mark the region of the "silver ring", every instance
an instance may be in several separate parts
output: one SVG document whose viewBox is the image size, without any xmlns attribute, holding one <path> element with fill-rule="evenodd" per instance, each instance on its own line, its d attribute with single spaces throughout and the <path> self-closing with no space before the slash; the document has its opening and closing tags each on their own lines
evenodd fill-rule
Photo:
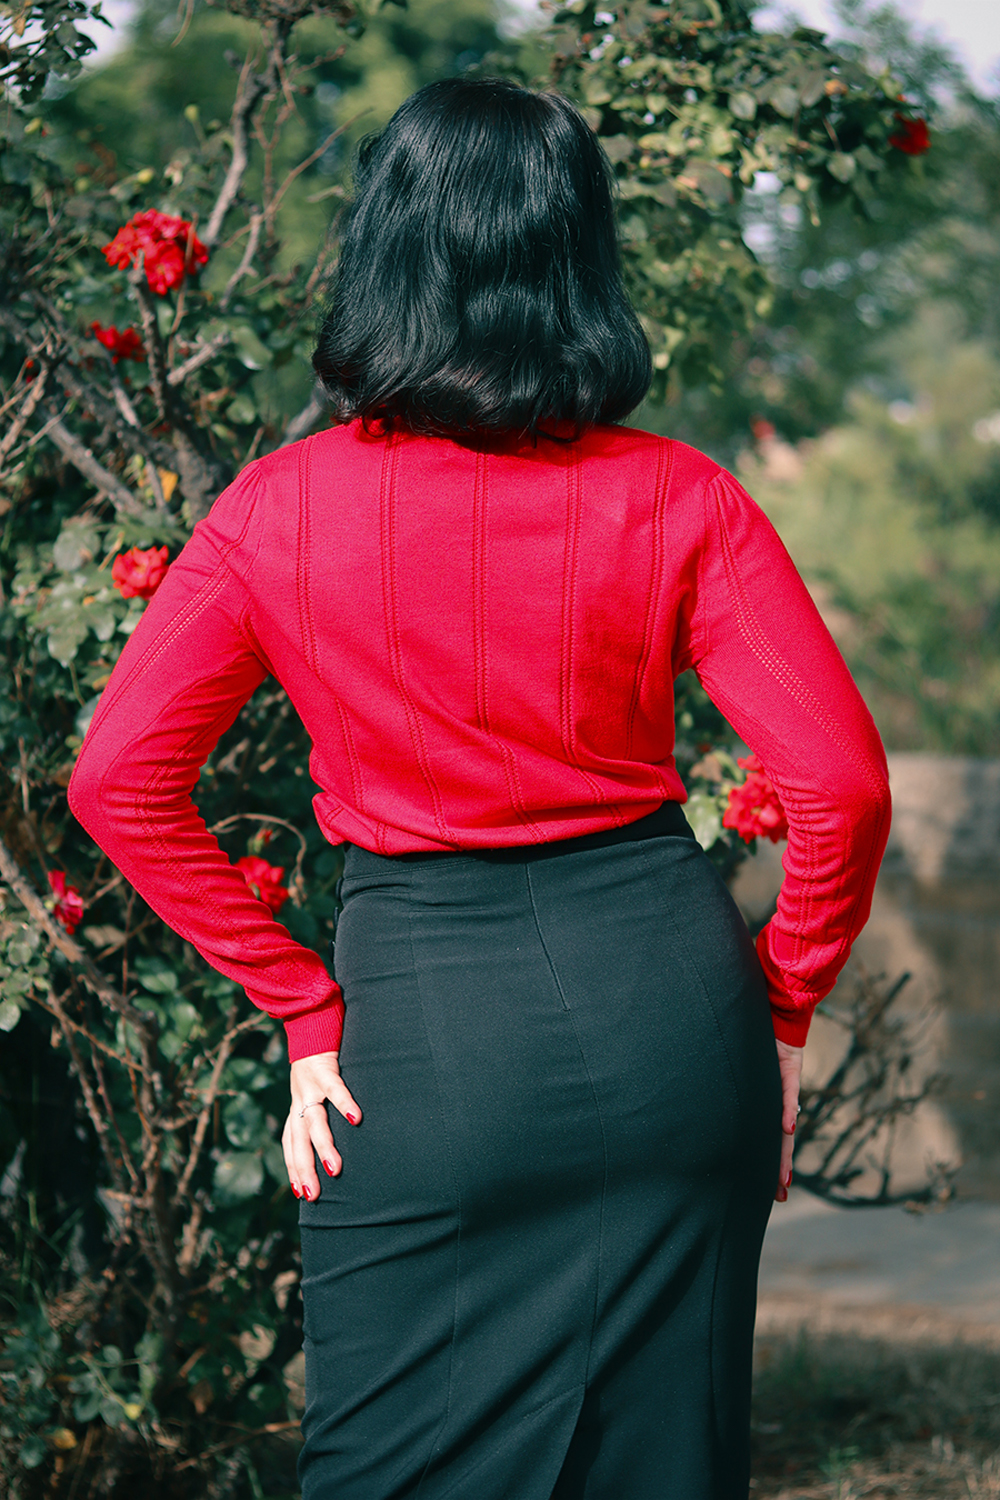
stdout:
<svg viewBox="0 0 1000 1500">
<path fill-rule="evenodd" d="M 797 1105 L 796 1115 L 797 1113 L 797 1115 L 801 1113 L 801 1105 Z"/>
<path fill-rule="evenodd" d="M 320 1106 L 325 1106 L 326 1102 L 324 1099 L 319 1101 L 313 1101 L 310 1103 L 305 1105 L 299 1112 L 299 1118 L 302 1118 L 308 1108 Z"/>
</svg>

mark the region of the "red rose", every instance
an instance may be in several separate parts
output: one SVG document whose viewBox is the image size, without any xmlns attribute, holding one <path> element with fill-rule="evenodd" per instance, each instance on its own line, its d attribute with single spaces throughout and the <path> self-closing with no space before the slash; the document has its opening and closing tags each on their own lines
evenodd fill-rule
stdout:
<svg viewBox="0 0 1000 1500">
<path fill-rule="evenodd" d="M 103 251 L 108 263 L 121 269 L 127 268 L 139 254 L 143 255 L 147 282 L 154 293 L 161 296 L 180 284 L 186 274 L 190 274 L 208 261 L 208 250 L 194 234 L 191 221 L 150 209 L 137 214 L 119 231 Z"/>
<path fill-rule="evenodd" d="M 51 889 L 58 898 L 53 914 L 71 936 L 83 918 L 84 904 L 77 888 L 68 879 L 64 871 L 50 871 L 48 876 Z"/>
<path fill-rule="evenodd" d="M 270 866 L 267 861 L 257 856 L 245 856 L 236 861 L 236 867 L 241 871 L 254 894 L 271 909 L 272 914 L 277 914 L 290 895 L 289 890 L 281 883 L 284 872 L 283 867 Z"/>
<path fill-rule="evenodd" d="M 163 547 L 144 550 L 134 547 L 116 557 L 112 565 L 112 581 L 124 598 L 140 597 L 147 600 L 151 598 L 162 582 L 168 567 L 168 547 Z"/>
<path fill-rule="evenodd" d="M 90 324 L 93 337 L 112 353 L 112 359 L 115 364 L 121 359 L 140 361 L 145 358 L 145 351 L 137 332 L 133 327 L 129 327 L 120 332 L 112 325 L 104 328 L 98 321 Z"/>
<path fill-rule="evenodd" d="M 774 844 L 788 836 L 788 823 L 779 798 L 756 756 L 738 759 L 738 765 L 749 773 L 743 784 L 730 790 L 727 808 L 722 820 L 724 827 L 734 829 L 747 843 L 758 837 L 768 837 Z"/>
<path fill-rule="evenodd" d="M 889 144 L 908 155 L 914 156 L 922 154 L 929 150 L 931 145 L 928 125 L 923 118 L 908 118 L 896 112 L 895 118 L 900 127 L 899 132 L 889 138 Z"/>
<path fill-rule="evenodd" d="M 145 253 L 144 265 L 147 281 L 154 294 L 164 296 L 169 290 L 180 285 L 184 278 L 185 268 L 183 251 L 175 241 L 162 241 L 153 245 Z"/>
</svg>

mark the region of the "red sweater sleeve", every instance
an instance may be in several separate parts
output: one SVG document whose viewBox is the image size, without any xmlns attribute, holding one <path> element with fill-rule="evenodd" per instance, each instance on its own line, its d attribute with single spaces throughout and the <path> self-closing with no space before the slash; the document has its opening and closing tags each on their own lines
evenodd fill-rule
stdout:
<svg viewBox="0 0 1000 1500">
<path fill-rule="evenodd" d="M 706 539 L 692 633 L 693 666 L 712 700 L 760 759 L 781 798 L 789 824 L 784 879 L 773 920 L 761 931 L 756 944 L 768 984 L 776 1036 L 787 1043 L 803 1046 L 814 1006 L 829 992 L 870 912 L 873 889 L 889 830 L 890 802 L 885 755 L 877 730 L 845 664 L 784 547 L 761 510 L 731 476 L 720 471 L 707 487 Z"/>
<path fill-rule="evenodd" d="M 285 1022 L 291 1059 L 339 1047 L 343 1010 L 341 994 L 316 953 L 295 942 L 228 859 L 198 813 L 191 796 L 204 761 L 270 670 L 254 643 L 247 619 L 249 601 L 244 583 L 227 565 L 227 551 L 247 537 L 261 480 L 251 464 L 217 502 L 172 565 L 120 657 L 89 728 L 69 786 L 69 803 L 74 815 L 151 907 L 216 969 L 243 985 L 252 1003 Z"/>
</svg>

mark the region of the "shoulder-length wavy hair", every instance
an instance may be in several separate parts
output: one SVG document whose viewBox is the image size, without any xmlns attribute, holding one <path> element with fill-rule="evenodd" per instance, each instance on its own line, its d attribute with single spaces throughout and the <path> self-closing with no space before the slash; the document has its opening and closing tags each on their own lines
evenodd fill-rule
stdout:
<svg viewBox="0 0 1000 1500">
<path fill-rule="evenodd" d="M 622 285 L 613 207 L 614 175 L 596 138 L 574 106 L 557 93 L 533 93 L 505 80 L 449 80 L 428 84 L 405 101 L 382 132 L 361 144 L 355 171 L 355 197 L 344 235 L 331 303 L 323 321 L 313 364 L 338 420 L 395 423 L 422 434 L 540 433 L 548 426 L 570 423 L 578 434 L 591 423 L 620 421 L 641 402 L 651 380 L 650 350 Z"/>
</svg>

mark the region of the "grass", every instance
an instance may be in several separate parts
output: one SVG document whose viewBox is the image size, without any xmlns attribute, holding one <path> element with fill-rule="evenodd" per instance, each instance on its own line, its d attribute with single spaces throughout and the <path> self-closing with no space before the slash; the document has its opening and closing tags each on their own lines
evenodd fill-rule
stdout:
<svg viewBox="0 0 1000 1500">
<path fill-rule="evenodd" d="M 843 1334 L 799 1335 L 766 1335 L 758 1340 L 753 1423 L 753 1500 L 894 1500 L 898 1497 L 960 1497 L 964 1500 L 1000 1500 L 1000 1351 L 967 1345 L 895 1345 Z"/>
</svg>

